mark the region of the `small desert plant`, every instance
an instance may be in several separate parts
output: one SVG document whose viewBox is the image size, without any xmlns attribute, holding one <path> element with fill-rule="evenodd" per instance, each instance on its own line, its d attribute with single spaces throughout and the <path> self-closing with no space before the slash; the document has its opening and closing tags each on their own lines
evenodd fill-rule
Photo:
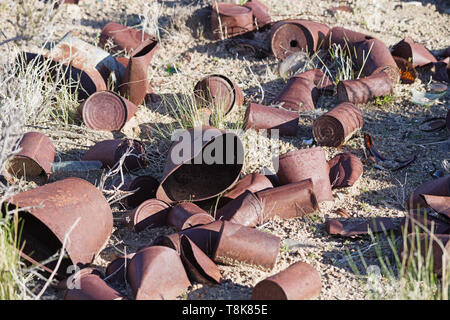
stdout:
<svg viewBox="0 0 450 320">
<path fill-rule="evenodd" d="M 386 237 L 388 248 L 383 247 L 381 237 L 377 234 L 370 233 L 372 244 L 375 250 L 379 266 L 372 265 L 368 266 L 366 262 L 362 251 L 358 247 L 358 254 L 362 264 L 367 273 L 366 276 L 361 276 L 361 273 L 354 260 L 352 255 L 348 254 L 348 261 L 351 268 L 356 275 L 361 277 L 367 286 L 367 296 L 371 299 L 411 299 L 415 300 L 419 299 L 434 300 L 448 300 L 450 290 L 449 283 L 450 279 L 448 269 L 448 256 L 441 241 L 431 232 L 420 223 L 412 220 L 416 236 L 420 233 L 426 233 L 426 239 L 430 239 L 434 241 L 443 249 L 442 275 L 439 279 L 434 268 L 431 241 L 425 241 L 425 245 L 418 237 L 413 237 L 408 240 L 406 230 L 402 230 L 402 236 L 397 238 L 392 234 L 388 234 L 383 226 L 383 233 Z M 410 240 L 409 245 L 413 248 L 408 255 L 404 251 L 404 246 L 398 251 L 398 243 L 405 243 Z M 391 253 L 385 254 L 385 249 L 390 249 Z M 421 248 L 424 244 L 425 248 Z"/>
</svg>

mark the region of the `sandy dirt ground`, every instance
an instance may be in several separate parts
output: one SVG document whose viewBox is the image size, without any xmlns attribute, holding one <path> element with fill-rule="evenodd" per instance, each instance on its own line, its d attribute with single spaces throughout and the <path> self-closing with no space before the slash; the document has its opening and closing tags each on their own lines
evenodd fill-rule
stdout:
<svg viewBox="0 0 450 320">
<path fill-rule="evenodd" d="M 415 155 L 418 159 L 407 168 L 394 172 L 380 170 L 364 162 L 364 172 L 357 185 L 350 188 L 333 191 L 335 202 L 322 208 L 321 212 L 306 217 L 289 220 L 275 220 L 265 225 L 263 229 L 282 238 L 284 245 L 273 270 L 266 272 L 245 266 L 218 266 L 225 280 L 223 284 L 212 286 L 195 284 L 181 299 L 250 299 L 253 286 L 263 279 L 284 269 L 294 262 L 304 261 L 315 267 L 321 275 L 323 288 L 319 299 L 363 299 L 367 297 L 364 287 L 349 266 L 347 252 L 353 255 L 362 273 L 366 273 L 357 256 L 357 248 L 363 250 L 367 265 L 378 265 L 373 243 L 369 237 L 346 239 L 331 237 L 324 231 L 325 218 L 341 218 L 336 209 L 345 209 L 352 218 L 367 219 L 373 217 L 404 218 L 404 200 L 417 185 L 430 179 L 434 168 L 444 170 L 442 160 L 449 158 L 449 143 L 428 144 L 448 139 L 448 132 L 425 133 L 419 130 L 420 122 L 429 117 L 445 116 L 449 105 L 449 92 L 428 108 L 410 102 L 412 88 L 424 92 L 430 76 L 429 70 L 421 70 L 419 78 L 411 85 L 396 85 L 392 101 L 381 105 L 371 102 L 360 106 L 364 117 L 363 131 L 373 135 L 377 149 L 383 154 L 402 159 Z M 162 96 L 182 93 L 192 89 L 196 82 L 206 74 L 219 73 L 231 78 L 244 90 L 246 100 L 269 104 L 286 82 L 277 74 L 278 62 L 273 58 L 257 59 L 252 54 L 229 49 L 228 41 L 212 41 L 203 37 L 202 20 L 208 1 L 92 0 L 84 0 L 78 5 L 67 5 L 62 8 L 61 16 L 47 35 L 40 34 L 29 41 L 18 41 L 14 44 L 31 51 L 40 49 L 49 33 L 52 41 L 56 41 L 68 31 L 78 32 L 83 40 L 95 44 L 102 27 L 110 21 L 131 25 L 140 24 L 142 15 L 152 16 L 159 24 L 160 49 L 153 59 L 150 72 L 154 91 Z M 269 8 L 274 20 L 296 17 L 322 22 L 331 26 L 341 26 L 375 36 L 391 46 L 408 35 L 432 51 L 449 47 L 450 7 L 442 1 L 435 4 L 428 1 L 416 2 L 378 0 L 342 1 L 338 3 L 354 7 L 354 13 L 342 12 L 333 14 L 326 10 L 336 5 L 337 1 L 324 0 L 280 1 L 262 0 Z M 167 146 L 157 139 L 153 131 L 154 126 L 172 121 L 160 102 L 140 106 L 135 117 L 123 132 L 115 134 L 89 131 L 82 123 L 61 128 L 50 122 L 33 129 L 47 134 L 55 144 L 57 151 L 56 160 L 76 160 L 81 158 L 82 153 L 96 142 L 107 138 L 128 136 L 141 139 L 146 145 L 151 161 L 150 167 L 137 173 L 153 174 L 157 179 L 161 178 Z M 102 269 L 123 251 L 134 252 L 140 247 L 151 243 L 158 235 L 174 233 L 173 229 L 166 227 L 153 229 L 137 234 L 119 224 L 127 208 L 114 206 L 115 228 L 112 236 L 93 264 Z M 336 95 L 321 96 L 315 111 L 300 115 L 300 129 L 296 137 L 281 138 L 281 153 L 309 146 L 304 142 L 312 138 L 312 122 L 319 116 L 337 104 Z M 257 143 L 270 144 L 270 140 L 250 131 L 242 138 L 248 154 L 242 174 L 257 172 L 265 166 L 272 167 L 271 156 L 254 147 Z M 339 152 L 348 151 L 365 160 L 365 154 L 362 133 L 358 133 L 341 148 L 325 148 L 328 160 Z M 2 23 L 4 38 L 17 36 L 13 24 Z M 0 21 L 15 18 L 8 11 L 8 0 L 3 8 L 0 4 Z M 45 299 L 54 299 L 63 297 L 60 292 L 50 287 Z M 382 236 L 380 242 L 386 257 L 392 257 L 392 253 Z M 231 121 L 243 116 L 243 107 L 229 115 Z M 110 284 L 130 297 L 129 288 L 115 283 Z M 169 65 L 176 66 L 179 71 L 170 75 L 166 70 Z M 86 178 L 95 183 L 99 180 L 100 174 L 93 174 Z M 0 46 L 0 56 L 7 51 L 11 44 Z M 64 178 L 56 175 L 52 180 Z"/>
</svg>

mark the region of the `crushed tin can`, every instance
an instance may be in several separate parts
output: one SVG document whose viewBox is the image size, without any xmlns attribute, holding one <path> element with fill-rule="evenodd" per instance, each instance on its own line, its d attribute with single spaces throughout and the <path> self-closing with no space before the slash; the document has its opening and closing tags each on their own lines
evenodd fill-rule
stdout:
<svg viewBox="0 0 450 320">
<path fill-rule="evenodd" d="M 330 170 L 329 176 L 330 178 L 330 182 L 333 188 L 352 187 L 358 180 L 363 172 L 363 165 L 360 159 L 356 156 L 350 153 L 346 152 L 337 155 L 328 161 L 328 163 Z"/>
<path fill-rule="evenodd" d="M 244 96 L 240 87 L 227 77 L 218 74 L 214 74 L 205 77 L 198 81 L 194 88 L 194 92 L 198 105 L 203 108 L 207 108 L 215 110 L 220 110 L 223 115 L 228 114 L 235 106 L 238 107 L 243 105 L 244 101 Z"/>
<path fill-rule="evenodd" d="M 361 110 L 351 103 L 341 103 L 326 113 L 322 115 L 314 121 L 312 130 L 314 139 L 320 146 L 339 147 L 341 146 L 353 136 L 355 132 L 362 128 L 363 124 L 363 118 Z"/>
</svg>

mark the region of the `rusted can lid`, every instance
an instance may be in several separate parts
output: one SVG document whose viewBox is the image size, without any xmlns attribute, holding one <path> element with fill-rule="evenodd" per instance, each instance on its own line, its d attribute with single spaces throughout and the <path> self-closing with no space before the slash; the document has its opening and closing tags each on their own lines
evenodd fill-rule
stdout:
<svg viewBox="0 0 450 320">
<path fill-rule="evenodd" d="M 107 91 L 101 91 L 93 94 L 80 106 L 83 120 L 87 127 L 93 130 L 118 131 L 123 127 L 127 119 L 127 108 L 122 98 L 113 92 Z"/>
</svg>

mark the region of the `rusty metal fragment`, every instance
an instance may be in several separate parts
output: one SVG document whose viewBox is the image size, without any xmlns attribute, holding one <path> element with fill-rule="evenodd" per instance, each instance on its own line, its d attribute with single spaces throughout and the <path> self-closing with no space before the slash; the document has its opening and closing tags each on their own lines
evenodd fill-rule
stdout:
<svg viewBox="0 0 450 320">
<path fill-rule="evenodd" d="M 217 39 L 233 37 L 246 33 L 254 29 L 253 22 L 253 14 L 252 9 L 247 7 L 229 3 L 215 3 L 212 8 L 211 21 L 211 31 L 214 39 Z"/>
<path fill-rule="evenodd" d="M 356 236 L 365 235 L 369 233 L 369 229 L 374 233 L 387 231 L 399 229 L 399 225 L 393 223 L 393 219 L 384 217 L 377 217 L 370 220 L 362 222 L 356 222 L 351 220 L 341 221 L 334 219 L 328 219 L 325 223 L 325 229 L 329 235 L 338 235 L 344 237 L 351 237 Z"/>
<path fill-rule="evenodd" d="M 128 62 L 125 76 L 119 87 L 120 93 L 129 100 L 136 105 L 140 105 L 144 100 L 146 95 L 152 93 L 153 91 L 149 80 L 148 71 L 153 56 L 159 47 L 156 39 L 152 38 L 143 42 L 133 50 Z"/>
<path fill-rule="evenodd" d="M 411 164 L 416 159 L 416 155 L 406 160 L 388 159 L 381 155 L 374 146 L 372 137 L 368 133 L 364 133 L 364 142 L 368 155 L 368 159 L 375 164 L 381 166 L 381 168 L 388 169 L 392 171 L 396 171 L 401 169 Z"/>
<path fill-rule="evenodd" d="M 102 162 L 105 168 L 113 168 L 116 164 L 127 151 L 130 150 L 130 154 L 125 159 L 123 165 L 128 170 L 132 170 L 138 168 L 146 167 L 146 160 L 142 157 L 145 153 L 145 149 L 143 144 L 137 140 L 129 139 L 121 140 L 117 139 L 115 140 L 106 140 L 99 142 L 93 146 L 83 155 L 82 160 L 97 160 Z"/>
<path fill-rule="evenodd" d="M 8 160 L 5 166 L 3 174 L 7 181 L 11 183 L 13 182 L 12 177 L 20 178 L 24 177 L 28 179 L 36 177 L 43 177 L 45 183 L 52 172 L 52 166 L 55 155 L 55 148 L 52 142 L 48 137 L 41 133 L 35 132 L 28 132 L 21 139 L 18 146 L 21 150 L 9 159 Z"/>
<path fill-rule="evenodd" d="M 448 197 L 450 196 L 450 174 L 448 174 L 443 177 L 433 180 L 424 183 L 420 185 L 412 192 L 406 205 L 407 209 L 410 210 L 423 209 L 428 207 L 428 206 L 425 200 L 421 195 L 428 195 Z"/>
<path fill-rule="evenodd" d="M 213 260 L 220 263 L 231 265 L 238 263 L 242 263 L 259 267 L 263 269 L 267 269 L 271 270 L 274 266 L 280 250 L 280 238 L 271 234 L 230 222 L 224 221 L 221 229 L 219 238 L 213 256 Z"/>
<path fill-rule="evenodd" d="M 152 246 L 141 250 L 136 253 L 131 260 L 127 270 L 127 280 L 131 287 L 134 296 L 136 300 L 171 300 L 181 295 L 191 284 L 188 278 L 179 254 L 171 248 L 159 246 Z"/>
<path fill-rule="evenodd" d="M 246 190 L 236 198 L 229 202 L 224 206 L 217 210 L 216 215 L 216 219 L 221 219 L 245 226 L 251 227 L 255 227 L 262 224 L 264 216 L 262 204 L 253 192 Z"/>
<path fill-rule="evenodd" d="M 212 109 L 221 110 L 222 114 L 225 115 L 229 113 L 234 106 L 243 106 L 244 98 L 241 88 L 228 78 L 222 75 L 214 74 L 205 77 L 199 81 L 197 83 L 194 88 L 194 92 L 198 104 L 203 107 Z"/>
<path fill-rule="evenodd" d="M 156 191 L 159 185 L 159 183 L 154 177 L 149 175 L 139 176 L 129 182 L 124 186 L 123 190 L 128 191 L 132 191 L 137 190 L 131 195 L 125 198 L 125 202 L 128 206 L 132 207 L 136 207 L 146 200 L 151 199 L 156 197 Z"/>
<path fill-rule="evenodd" d="M 70 259 L 64 259 L 59 269 L 63 275 L 70 262 L 75 265 L 91 263 L 108 239 L 112 233 L 113 221 L 112 213 L 108 203 L 103 195 L 97 188 L 87 181 L 79 178 L 67 178 L 27 191 L 19 193 L 7 199 L 1 209 L 11 211 L 17 208 L 19 212 L 19 218 L 23 219 L 24 223 L 21 240 L 25 245 L 23 252 L 37 261 L 42 261 L 59 252 L 66 237 L 68 238 L 65 247 Z M 51 270 L 55 267 L 56 262 L 54 261 L 47 265 Z"/>
<path fill-rule="evenodd" d="M 250 103 L 245 114 L 245 125 L 244 130 L 247 130 L 251 128 L 257 130 L 257 131 L 262 129 L 267 130 L 275 129 L 279 130 L 279 135 L 282 136 L 286 135 L 289 136 L 297 136 L 299 116 L 298 113 L 273 107 L 270 107 L 254 103 Z"/>
<path fill-rule="evenodd" d="M 86 268 L 82 269 L 72 276 L 70 280 L 70 288 L 66 292 L 64 296 L 64 300 L 123 300 L 124 298 L 115 290 L 106 283 L 98 274 L 96 274 L 92 268 Z"/>
<path fill-rule="evenodd" d="M 406 212 L 406 217 L 402 226 L 403 231 L 407 233 L 416 233 L 439 234 L 450 234 L 450 222 L 443 217 L 439 216 L 434 216 L 428 213 L 426 209 L 422 208 L 423 209 L 412 209 Z"/>
<path fill-rule="evenodd" d="M 108 41 L 112 41 L 115 47 L 108 47 L 107 49 L 113 52 L 122 51 L 122 50 L 129 54 L 133 52 L 142 42 L 149 40 L 157 41 L 155 37 L 135 28 L 122 25 L 118 23 L 112 22 L 108 22 L 102 30 L 100 36 L 99 45 L 106 49 Z"/>
<path fill-rule="evenodd" d="M 365 103 L 372 99 L 374 99 L 379 96 L 384 96 L 393 92 L 392 83 L 388 75 L 384 72 L 379 72 L 366 77 L 353 80 L 348 80 L 340 81 L 337 86 L 338 102 L 350 102 L 356 104 Z"/>
<path fill-rule="evenodd" d="M 262 205 L 264 214 L 263 221 L 267 221 L 271 219 L 275 216 L 285 219 L 299 217 L 313 212 L 319 209 L 317 198 L 313 190 L 314 188 L 313 183 L 311 179 L 305 179 L 305 180 L 288 184 L 278 187 L 257 192 L 256 195 Z"/>
<path fill-rule="evenodd" d="M 138 107 L 130 101 L 111 91 L 101 91 L 94 93 L 78 107 L 78 111 L 87 127 L 93 130 L 116 131 L 120 131 L 123 127 L 134 115 L 138 109 Z"/>
<path fill-rule="evenodd" d="M 391 51 L 393 56 L 398 56 L 403 58 L 409 61 L 411 61 L 414 67 L 420 67 L 428 64 L 437 62 L 436 58 L 429 52 L 424 45 L 415 42 L 411 38 L 407 37 L 398 43 L 393 46 Z"/>
<path fill-rule="evenodd" d="M 189 278 L 192 282 L 196 282 L 208 284 L 217 284 L 221 282 L 222 278 L 219 270 L 216 264 L 192 241 L 186 235 L 182 235 L 180 239 L 180 253 L 182 261 L 184 265 Z"/>
<path fill-rule="evenodd" d="M 167 225 L 167 216 L 170 209 L 170 205 L 163 201 L 158 199 L 150 199 L 143 202 L 136 208 L 128 213 L 125 218 L 127 224 L 135 230 L 135 232 L 140 232 L 144 230 L 149 227 L 159 227 Z"/>
<path fill-rule="evenodd" d="M 307 263 L 299 261 L 291 265 L 286 269 L 278 273 L 259 282 L 253 289 L 252 296 L 252 300 L 310 300 L 319 297 L 322 287 L 320 275 L 317 270 Z"/>
<path fill-rule="evenodd" d="M 330 168 L 330 182 L 333 188 L 349 187 L 353 186 L 363 173 L 363 166 L 361 160 L 356 156 L 350 153 L 346 152 L 347 153 L 341 153 L 337 155 L 333 158 L 328 161 L 328 164 Z"/>
<path fill-rule="evenodd" d="M 167 215 L 167 224 L 173 227 L 177 231 L 179 231 L 200 225 L 204 225 L 215 221 L 214 217 L 213 217 L 204 210 L 199 207 L 195 204 L 191 202 L 182 202 L 171 208 Z"/>
<path fill-rule="evenodd" d="M 163 174 L 163 179 L 157 191 L 157 198 L 170 203 L 181 201 L 199 201 L 213 198 L 232 186 L 238 179 L 243 166 L 244 156 L 244 152 L 242 143 L 237 135 L 230 131 L 221 130 L 211 127 L 204 126 L 186 130 L 182 132 L 178 141 L 174 141 L 169 150 Z M 217 157 L 212 157 L 211 152 L 214 150 Z M 177 154 L 181 148 L 183 151 L 183 155 Z"/>
<path fill-rule="evenodd" d="M 428 206 L 438 213 L 446 216 L 450 219 L 450 196 L 437 196 L 433 195 L 421 194 L 425 201 Z"/>
<path fill-rule="evenodd" d="M 330 181 L 329 176 L 329 169 L 324 150 L 319 147 L 314 147 L 312 148 L 296 150 L 280 155 L 279 160 L 279 168 L 277 175 L 282 185 L 301 181 L 307 179 L 312 179 L 313 186 L 313 190 L 318 202 L 327 201 L 333 201 Z"/>
<path fill-rule="evenodd" d="M 351 103 L 341 103 L 326 113 L 322 115 L 314 121 L 312 130 L 314 138 L 320 146 L 339 147 L 351 138 L 357 130 L 361 129 L 363 125 L 363 118 L 361 110 Z"/>
<path fill-rule="evenodd" d="M 418 252 L 421 256 L 420 259 L 422 263 L 432 263 L 430 270 L 440 278 L 443 274 L 443 269 L 445 268 L 447 272 L 450 267 L 450 234 L 435 234 L 431 235 L 426 233 L 410 233 L 402 245 L 400 253 L 403 259 L 406 259 L 405 265 L 410 265 L 414 260 L 416 265 L 418 260 L 417 256 Z M 432 257 L 432 260 L 429 258 Z"/>
</svg>

